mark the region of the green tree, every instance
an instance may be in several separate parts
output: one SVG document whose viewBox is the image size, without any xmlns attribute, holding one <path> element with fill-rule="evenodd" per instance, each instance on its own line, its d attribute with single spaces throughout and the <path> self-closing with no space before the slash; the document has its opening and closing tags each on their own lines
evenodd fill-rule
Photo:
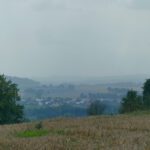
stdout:
<svg viewBox="0 0 150 150">
<path fill-rule="evenodd" d="M 92 102 L 87 110 L 88 115 L 98 115 L 103 114 L 103 113 L 105 109 L 105 105 L 100 101 L 96 101 Z"/>
<path fill-rule="evenodd" d="M 129 91 L 128 92 L 126 96 L 126 97 L 123 98 L 121 104 L 120 112 L 122 113 L 131 112 L 139 110 L 141 110 L 143 107 L 142 97 L 140 96 L 138 96 L 136 91 L 131 90 Z"/>
<path fill-rule="evenodd" d="M 143 103 L 145 108 L 150 108 L 150 79 L 147 79 L 145 83 L 144 82 L 143 91 Z"/>
<path fill-rule="evenodd" d="M 12 81 L 5 79 L 7 78 L 3 75 L 0 75 L 0 124 L 7 124 L 14 123 L 18 123 L 22 121 L 23 121 L 23 106 L 19 105 L 20 98 L 19 93 L 19 89 L 18 89 L 16 84 L 12 83 Z"/>
</svg>

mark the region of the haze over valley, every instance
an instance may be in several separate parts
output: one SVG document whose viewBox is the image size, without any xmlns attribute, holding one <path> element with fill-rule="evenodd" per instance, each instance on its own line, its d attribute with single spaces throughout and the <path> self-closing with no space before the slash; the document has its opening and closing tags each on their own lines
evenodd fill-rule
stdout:
<svg viewBox="0 0 150 150">
<path fill-rule="evenodd" d="M 47 84 L 37 81 L 31 79 L 25 78 L 12 77 L 8 76 L 7 78 L 18 84 L 20 91 L 21 97 L 21 101 L 20 103 L 24 105 L 26 118 L 33 120 L 58 117 L 62 116 L 69 117 L 80 117 L 87 116 L 87 109 L 91 103 L 95 101 L 95 100 L 100 101 L 105 105 L 105 109 L 104 114 L 117 114 L 119 110 L 122 98 L 126 95 L 127 91 L 131 89 L 133 90 L 137 90 L 140 95 L 142 92 L 142 82 L 145 78 L 141 79 L 134 80 L 135 82 L 130 81 L 133 77 L 127 77 L 123 79 L 119 80 L 114 80 L 114 78 L 104 78 L 107 80 L 102 79 L 92 80 L 88 80 L 72 83 L 60 83 L 54 84 L 47 82 Z"/>
</svg>

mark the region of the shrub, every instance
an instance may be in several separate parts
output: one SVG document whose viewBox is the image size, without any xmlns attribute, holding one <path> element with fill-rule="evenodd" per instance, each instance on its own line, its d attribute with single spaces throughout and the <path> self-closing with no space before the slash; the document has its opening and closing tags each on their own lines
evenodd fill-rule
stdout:
<svg viewBox="0 0 150 150">
<path fill-rule="evenodd" d="M 20 99 L 19 90 L 16 84 L 12 83 L 12 81 L 5 79 L 7 78 L 3 75 L 0 75 L 0 124 L 5 124 L 18 123 L 23 121 L 24 120 L 23 111 L 23 106 L 19 104 Z"/>
<path fill-rule="evenodd" d="M 88 115 L 98 115 L 103 114 L 103 113 L 105 109 L 105 105 L 100 101 L 96 101 L 92 102 L 87 110 Z"/>
<path fill-rule="evenodd" d="M 35 127 L 38 131 L 39 130 L 43 128 L 43 126 L 42 122 L 40 122 L 36 124 Z"/>
<path fill-rule="evenodd" d="M 126 97 L 123 98 L 121 104 L 120 113 L 126 113 L 135 111 L 140 110 L 144 107 L 143 106 L 142 97 L 137 95 L 137 92 L 132 90 L 130 90 L 130 92 L 129 90 L 126 96 Z"/>
</svg>

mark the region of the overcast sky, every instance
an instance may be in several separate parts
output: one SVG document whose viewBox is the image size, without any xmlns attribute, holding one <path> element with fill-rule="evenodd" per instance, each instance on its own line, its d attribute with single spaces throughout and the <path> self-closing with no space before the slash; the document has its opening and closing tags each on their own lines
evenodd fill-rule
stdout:
<svg viewBox="0 0 150 150">
<path fill-rule="evenodd" d="M 0 0 L 0 72 L 8 75 L 30 77 L 44 77 L 61 76 L 65 77 L 69 76 L 90 77 L 141 74 L 150 74 L 150 0 Z"/>
</svg>

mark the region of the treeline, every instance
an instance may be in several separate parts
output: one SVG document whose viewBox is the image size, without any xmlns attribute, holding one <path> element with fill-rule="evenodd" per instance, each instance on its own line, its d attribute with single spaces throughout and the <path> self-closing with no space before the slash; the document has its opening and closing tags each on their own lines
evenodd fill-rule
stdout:
<svg viewBox="0 0 150 150">
<path fill-rule="evenodd" d="M 126 96 L 126 97 L 123 98 L 121 104 L 120 113 L 133 112 L 133 111 L 144 110 L 149 110 L 150 108 L 150 79 L 146 80 L 146 81 L 143 86 L 143 93 L 142 95 L 138 95 L 137 92 L 137 91 L 132 90 L 128 91 L 128 92 Z"/>
<path fill-rule="evenodd" d="M 150 79 L 147 79 L 143 86 L 143 91 L 142 95 L 138 95 L 138 92 L 134 90 L 130 90 L 128 91 L 126 96 L 121 100 L 120 107 L 118 111 L 118 113 L 128 113 L 141 110 L 150 110 Z M 96 101 L 95 101 L 91 103 L 89 107 L 87 112 L 88 112 L 89 115 L 97 115 L 104 114 L 104 112 L 107 106 L 104 102 Z"/>
</svg>

